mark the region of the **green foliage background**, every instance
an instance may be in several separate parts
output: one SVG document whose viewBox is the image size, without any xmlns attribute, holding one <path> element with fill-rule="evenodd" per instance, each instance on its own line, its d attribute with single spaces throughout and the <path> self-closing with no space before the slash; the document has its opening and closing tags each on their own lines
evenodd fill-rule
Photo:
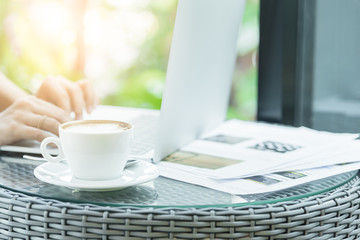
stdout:
<svg viewBox="0 0 360 240">
<path fill-rule="evenodd" d="M 72 50 L 59 47 L 35 34 L 31 34 L 32 29 L 25 25 L 29 19 L 28 13 L 30 4 L 26 4 L 24 0 L 2 0 L 0 4 L 0 71 L 23 88 L 30 91 L 36 88 L 36 82 L 41 82 L 41 78 L 49 74 L 56 75 L 63 75 L 69 79 L 76 80 L 87 76 L 82 69 L 74 68 L 67 59 L 66 53 Z M 166 75 L 166 70 L 177 4 L 176 0 L 152 0 L 145 3 L 143 8 L 151 12 L 156 19 L 158 24 L 156 33 L 149 35 L 139 48 L 139 54 L 131 66 L 125 69 L 113 69 L 116 73 L 113 81 L 117 83 L 115 89 L 101 98 L 101 104 L 159 109 Z M 234 74 L 232 94 L 229 105 L 228 118 L 237 118 L 250 120 L 255 118 L 257 93 L 257 64 L 259 0 L 247 0 L 239 43 L 239 49 L 236 67 Z M 108 5 L 106 1 L 101 1 L 101 11 L 113 11 L 114 7 Z M 16 22 L 10 25 L 16 28 L 9 28 L 9 23 L 12 15 L 16 15 Z M 82 0 L 83 5 L 86 6 L 88 0 Z M 32 37 L 23 37 L 24 32 Z M 29 2 L 40 2 L 45 0 L 34 0 Z M 19 44 L 21 52 L 16 51 Z M 57 0 L 51 2 L 63 2 Z"/>
</svg>

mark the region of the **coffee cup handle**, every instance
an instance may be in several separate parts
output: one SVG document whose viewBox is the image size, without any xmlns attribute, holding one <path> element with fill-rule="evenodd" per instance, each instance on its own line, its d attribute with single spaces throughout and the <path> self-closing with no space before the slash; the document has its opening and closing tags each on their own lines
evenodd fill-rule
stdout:
<svg viewBox="0 0 360 240">
<path fill-rule="evenodd" d="M 63 153 L 60 141 L 60 139 L 55 137 L 50 137 L 46 138 L 41 142 L 40 149 L 43 157 L 48 161 L 54 163 L 58 162 L 64 159 L 64 153 Z M 49 144 L 52 143 L 56 145 L 59 151 L 59 153 L 57 156 L 53 156 L 48 152 L 47 145 Z"/>
</svg>

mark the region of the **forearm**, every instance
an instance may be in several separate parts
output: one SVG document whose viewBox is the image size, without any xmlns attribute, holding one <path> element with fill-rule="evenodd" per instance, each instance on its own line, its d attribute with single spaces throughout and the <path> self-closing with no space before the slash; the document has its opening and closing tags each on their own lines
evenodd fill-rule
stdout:
<svg viewBox="0 0 360 240">
<path fill-rule="evenodd" d="M 20 88 L 8 79 L 7 80 L 6 76 L 1 73 L 0 74 L 0 111 L 2 111 L 12 104 L 16 99 L 23 97 L 28 95 L 25 91 Z"/>
</svg>

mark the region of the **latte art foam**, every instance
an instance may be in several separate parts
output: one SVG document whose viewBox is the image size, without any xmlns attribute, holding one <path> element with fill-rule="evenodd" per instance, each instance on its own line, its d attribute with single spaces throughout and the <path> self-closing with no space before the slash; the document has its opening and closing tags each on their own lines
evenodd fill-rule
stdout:
<svg viewBox="0 0 360 240">
<path fill-rule="evenodd" d="M 68 131 L 82 133 L 108 133 L 121 130 L 123 131 L 127 129 L 123 127 L 118 124 L 112 123 L 92 123 L 90 124 L 79 124 L 67 126 L 65 129 Z"/>
</svg>

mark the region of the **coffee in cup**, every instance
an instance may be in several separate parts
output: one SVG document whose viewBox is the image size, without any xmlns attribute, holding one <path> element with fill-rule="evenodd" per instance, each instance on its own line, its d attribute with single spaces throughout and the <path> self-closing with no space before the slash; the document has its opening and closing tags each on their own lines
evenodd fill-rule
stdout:
<svg viewBox="0 0 360 240">
<path fill-rule="evenodd" d="M 43 157 L 50 162 L 56 162 L 65 159 L 71 170 L 74 177 L 86 180 L 107 180 L 116 178 L 121 176 L 129 156 L 131 144 L 133 136 L 133 125 L 124 122 L 111 120 L 80 120 L 66 123 L 59 126 L 59 138 L 55 137 L 51 137 L 44 139 L 40 146 Z M 47 145 L 51 143 L 55 144 L 59 150 L 59 156 L 51 156 L 47 149 Z"/>
</svg>

